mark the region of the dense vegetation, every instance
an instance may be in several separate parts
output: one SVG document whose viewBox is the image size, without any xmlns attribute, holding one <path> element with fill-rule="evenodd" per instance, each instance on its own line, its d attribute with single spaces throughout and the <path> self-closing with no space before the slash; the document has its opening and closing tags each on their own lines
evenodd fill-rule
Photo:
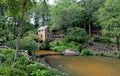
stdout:
<svg viewBox="0 0 120 76">
<path fill-rule="evenodd" d="M 49 0 L 38 0 L 38 3 L 34 0 L 1 0 L 0 3 L 0 45 L 5 45 L 9 47 L 10 49 L 1 49 L 0 47 L 0 75 L 11 76 L 17 76 L 15 75 L 22 76 L 20 75 L 29 76 L 62 76 L 62 73 L 55 69 L 48 68 L 40 63 L 37 64 L 32 61 L 26 59 L 23 55 L 19 54 L 20 49 L 21 50 L 28 50 L 28 54 L 32 56 L 34 56 L 34 51 L 37 50 L 52 50 L 60 52 L 66 51 L 64 50 L 69 49 L 73 49 L 74 51 L 81 52 L 82 55 L 86 55 L 107 56 L 114 56 L 119 58 L 120 53 L 118 52 L 120 49 L 120 1 L 118 0 L 55 0 L 54 4 L 53 5 L 49 5 L 47 1 Z M 40 26 L 44 26 L 45 25 L 49 25 L 51 32 L 50 30 L 51 33 L 56 32 L 61 32 L 62 36 L 64 37 L 54 42 L 51 42 L 48 40 L 41 44 L 41 40 L 37 34 L 38 29 Z M 92 44 L 96 42 L 97 43 L 104 43 L 108 45 L 114 45 L 117 49 L 110 53 L 107 52 L 94 50 L 87 47 L 87 45 L 94 45 Z M 15 49 L 15 52 L 12 50 L 11 49 Z M 20 66 L 23 65 L 22 67 Z"/>
<path fill-rule="evenodd" d="M 19 58 L 14 64 L 13 62 L 15 61 L 13 61 L 15 50 L 11 49 L 0 49 L 0 75 L 7 76 L 17 76 L 15 75 L 20 76 L 32 76 L 30 75 L 35 76 L 63 76 L 63 73 L 59 72 L 57 69 L 53 69 L 49 67 L 45 64 L 40 63 L 36 63 L 31 60 L 28 60 L 25 56 L 20 53 L 19 54 Z"/>
</svg>

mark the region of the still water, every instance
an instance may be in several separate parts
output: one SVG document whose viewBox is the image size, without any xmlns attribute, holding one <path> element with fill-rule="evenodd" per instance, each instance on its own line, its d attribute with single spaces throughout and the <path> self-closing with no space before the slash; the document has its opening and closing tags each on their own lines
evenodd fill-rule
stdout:
<svg viewBox="0 0 120 76">
<path fill-rule="evenodd" d="M 49 56 L 51 57 L 46 57 L 46 61 L 51 65 L 51 67 L 57 68 L 61 70 L 70 74 L 70 76 L 120 76 L 120 60 L 111 58 L 97 57 L 88 57 L 76 56 L 72 57 L 68 56 Z"/>
<path fill-rule="evenodd" d="M 69 76 L 120 76 L 120 60 L 115 58 L 100 57 L 88 56 L 48 56 L 50 57 L 45 57 L 46 62 L 48 62 L 49 63 L 51 67 L 55 68 L 59 68 L 58 69 L 69 74 Z"/>
</svg>

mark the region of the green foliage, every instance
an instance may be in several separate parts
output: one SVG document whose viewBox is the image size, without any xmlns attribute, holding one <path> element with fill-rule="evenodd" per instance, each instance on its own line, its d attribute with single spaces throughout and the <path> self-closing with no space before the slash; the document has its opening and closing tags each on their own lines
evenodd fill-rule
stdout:
<svg viewBox="0 0 120 76">
<path fill-rule="evenodd" d="M 0 54 L 1 54 L 0 58 L 2 61 L 0 62 L 6 62 L 8 64 L 6 65 L 11 65 L 11 62 L 13 62 L 14 52 L 14 50 L 12 49 L 0 49 Z"/>
<path fill-rule="evenodd" d="M 68 29 L 68 33 L 67 34 L 63 39 L 58 41 L 54 43 L 51 43 L 51 48 L 50 49 L 52 50 L 61 52 L 66 50 L 67 49 L 71 48 L 72 49 L 75 51 L 79 51 L 84 47 L 80 44 L 86 42 L 87 42 L 88 38 L 88 37 L 83 29 L 82 29 L 78 27 L 72 27 Z"/>
<path fill-rule="evenodd" d="M 72 41 L 71 42 L 67 42 L 67 40 L 65 39 L 61 39 L 63 40 L 60 40 L 57 42 L 49 44 L 51 45 L 50 49 L 55 51 L 62 52 L 69 48 L 71 48 L 75 51 L 80 51 L 83 47 L 80 43 Z"/>
<path fill-rule="evenodd" d="M 96 56 L 107 57 L 111 57 L 120 58 L 120 52 L 116 51 L 112 52 L 104 51 L 100 51 L 92 50 L 88 48 L 86 48 L 81 51 L 81 55 L 86 56 Z"/>
<path fill-rule="evenodd" d="M 119 4 L 120 6 L 120 1 L 118 0 L 106 0 L 105 5 L 104 3 L 104 7 L 100 8 L 98 11 L 98 20 L 100 24 L 102 27 L 102 31 L 103 35 L 107 36 L 106 35 L 108 36 L 115 37 L 119 35 L 120 31 L 120 25 L 119 27 L 120 23 L 120 20 L 119 22 L 120 18 L 120 10 L 119 12 L 120 8 Z"/>
<path fill-rule="evenodd" d="M 23 36 L 23 38 L 29 38 L 35 40 L 37 42 L 39 42 L 41 40 L 39 36 L 37 34 L 36 35 L 34 31 L 27 31 Z"/>
<path fill-rule="evenodd" d="M 63 76 L 63 73 L 62 73 L 56 69 L 49 68 L 45 68 L 47 67 L 43 64 L 31 64 L 26 67 L 29 69 L 29 74 L 30 72 L 32 76 Z"/>
<path fill-rule="evenodd" d="M 78 27 L 72 27 L 68 29 L 68 32 L 66 38 L 68 41 L 68 42 L 73 41 L 80 42 L 78 43 L 83 43 L 87 41 L 88 39 L 88 37 L 84 29 L 82 29 Z"/>
<path fill-rule="evenodd" d="M 83 20 L 83 26 L 89 34 L 90 35 L 93 30 L 93 29 L 98 28 L 96 29 L 101 29 L 97 26 L 100 26 L 98 21 L 96 20 L 98 19 L 96 15 L 96 11 L 98 11 L 103 5 L 104 7 L 104 4 L 106 0 L 80 0 L 79 3 L 79 5 L 83 7 L 85 9 L 85 13 L 83 14 L 85 14 Z"/>
<path fill-rule="evenodd" d="M 0 54 L 0 63 L 5 61 L 5 55 L 1 53 Z"/>
<path fill-rule="evenodd" d="M 68 27 L 75 26 L 81 26 L 84 19 L 84 8 L 80 7 L 76 1 L 77 0 L 67 0 L 69 1 L 65 0 L 59 0 L 61 1 L 57 0 L 56 3 L 57 4 L 50 9 L 51 23 L 52 24 L 51 27 L 53 29 L 61 29 L 65 31 L 66 31 Z"/>
<path fill-rule="evenodd" d="M 84 49 L 81 51 L 81 55 L 85 56 L 89 56 L 92 55 L 92 51 L 89 49 Z"/>
<path fill-rule="evenodd" d="M 26 34 L 27 36 L 27 34 L 30 35 L 30 33 L 32 34 L 36 34 L 32 31 L 35 31 L 35 29 L 34 25 L 30 24 L 29 22 L 25 22 L 22 30 L 22 35 Z M 29 31 L 30 31 L 30 32 L 29 33 Z"/>
<path fill-rule="evenodd" d="M 83 49 L 81 52 L 81 55 L 86 56 L 92 56 L 90 55 L 95 56 L 99 56 L 106 57 L 115 56 L 113 55 L 112 55 L 109 53 L 102 51 L 104 52 L 100 51 L 97 51 L 89 49 L 85 48 L 87 49 Z"/>
<path fill-rule="evenodd" d="M 117 54 L 117 58 L 119 58 L 120 60 L 120 52 L 115 53 Z"/>
<path fill-rule="evenodd" d="M 42 70 L 38 69 L 39 70 L 35 71 L 30 75 L 35 76 L 45 76 L 45 74 L 47 71 L 46 70 Z"/>
<path fill-rule="evenodd" d="M 70 42 L 68 47 L 74 49 L 72 50 L 79 51 L 83 49 L 83 48 L 82 44 L 72 41 Z"/>
<path fill-rule="evenodd" d="M 50 44 L 49 40 L 46 40 L 44 43 L 40 44 L 39 49 L 42 50 L 49 50 L 50 48 Z"/>
<path fill-rule="evenodd" d="M 8 76 L 9 75 L 10 67 L 5 66 L 4 64 L 0 64 L 0 75 L 4 76 Z"/>
<path fill-rule="evenodd" d="M 108 43 L 112 43 L 111 39 L 107 37 L 103 37 L 95 36 L 93 40 L 95 42 Z"/>
<path fill-rule="evenodd" d="M 20 49 L 24 50 L 28 50 L 28 52 L 31 56 L 33 52 L 38 49 L 38 45 L 34 40 L 27 38 L 23 38 L 25 39 L 21 39 L 20 44 Z M 16 40 L 13 40 L 11 41 L 6 42 L 6 45 L 11 48 L 14 48 L 15 50 Z"/>
<path fill-rule="evenodd" d="M 13 49 L 15 49 L 16 45 L 15 47 L 16 43 L 16 40 L 10 40 L 12 41 L 7 41 L 5 44 L 9 47 Z"/>
<path fill-rule="evenodd" d="M 1 56 L 4 57 L 3 54 L 5 55 L 5 61 L 0 63 L 0 75 L 5 76 L 64 76 L 63 73 L 62 73 L 59 71 L 58 70 L 46 67 L 46 65 L 39 63 L 38 64 L 33 62 L 29 60 L 20 53 L 19 52 L 19 57 L 17 61 L 14 63 L 13 62 L 14 50 L 12 49 L 0 49 L 0 58 Z"/>
<path fill-rule="evenodd" d="M 50 69 L 52 68 L 48 69 L 48 70 L 45 74 L 45 76 L 63 76 L 63 73 L 56 69 Z"/>
<path fill-rule="evenodd" d="M 35 19 L 34 17 L 35 21 L 35 26 L 37 29 L 37 25 L 38 27 L 40 23 L 41 24 L 39 20 L 42 19 L 42 25 L 46 25 L 47 24 L 48 26 L 49 22 L 49 6 L 47 2 L 47 0 L 39 0 L 41 1 L 37 2 L 35 7 L 33 8 L 34 12 L 32 10 L 31 14 L 32 13 L 36 14 L 34 15 Z"/>
<path fill-rule="evenodd" d="M 28 73 L 25 71 L 15 68 L 11 69 L 8 76 L 17 76 L 15 75 L 20 76 L 28 76 Z"/>
</svg>

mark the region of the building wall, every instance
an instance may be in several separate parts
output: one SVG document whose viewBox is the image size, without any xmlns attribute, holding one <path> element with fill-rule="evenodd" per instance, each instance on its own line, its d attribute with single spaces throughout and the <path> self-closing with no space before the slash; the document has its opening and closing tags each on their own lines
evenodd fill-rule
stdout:
<svg viewBox="0 0 120 76">
<path fill-rule="evenodd" d="M 39 30 L 38 33 L 39 36 L 44 43 L 45 41 L 45 40 L 50 38 L 50 32 L 49 28 L 44 29 L 46 30 Z"/>
</svg>

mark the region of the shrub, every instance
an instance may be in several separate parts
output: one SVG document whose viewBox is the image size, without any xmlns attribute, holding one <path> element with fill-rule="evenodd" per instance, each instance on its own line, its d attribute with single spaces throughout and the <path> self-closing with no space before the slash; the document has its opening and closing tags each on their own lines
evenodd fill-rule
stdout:
<svg viewBox="0 0 120 76">
<path fill-rule="evenodd" d="M 32 55 L 33 51 L 37 50 L 38 49 L 38 45 L 34 40 L 27 38 L 23 38 L 25 39 L 21 39 L 20 44 L 20 49 L 24 50 L 28 50 L 29 55 Z M 6 45 L 11 48 L 15 49 L 16 41 L 17 40 L 14 40 L 6 42 Z"/>
<path fill-rule="evenodd" d="M 5 44 L 9 47 L 13 49 L 15 49 L 16 45 L 16 40 L 10 40 L 12 41 L 7 41 Z"/>
<path fill-rule="evenodd" d="M 117 55 L 114 56 L 118 56 L 116 57 L 120 59 L 120 52 L 117 52 Z"/>
<path fill-rule="evenodd" d="M 92 55 L 92 51 L 89 49 L 84 49 L 81 51 L 81 55 L 85 56 L 89 56 Z"/>
<path fill-rule="evenodd" d="M 71 48 L 75 51 L 79 51 L 84 47 L 79 43 L 74 41 L 68 42 L 67 43 L 66 39 L 61 39 L 63 40 L 60 40 L 57 42 L 49 44 L 51 45 L 51 48 L 50 49 L 55 51 L 62 52 L 66 50 L 67 49 Z"/>
<path fill-rule="evenodd" d="M 22 55 L 20 54 L 22 53 L 18 53 L 19 55 L 19 57 L 15 63 L 12 62 L 14 61 L 10 61 L 8 60 L 11 60 L 12 57 L 12 60 L 13 60 L 13 55 L 14 57 L 13 53 L 14 55 L 14 50 L 10 49 L 0 49 L 0 54 L 1 54 L 0 56 L 3 57 L 5 56 L 6 60 L 5 62 L 1 63 L 0 64 L 0 75 L 5 76 L 63 76 L 63 74 L 59 71 L 58 70 L 46 67 L 46 65 L 40 63 L 36 64 L 38 63 L 34 63 L 29 60 Z"/>
<path fill-rule="evenodd" d="M 40 37 L 36 34 L 35 33 L 34 31 L 30 31 L 26 32 L 23 36 L 23 38 L 29 38 L 35 40 L 37 42 L 41 41 Z"/>
<path fill-rule="evenodd" d="M 33 71 L 31 75 L 34 76 L 45 76 L 45 74 L 47 71 L 48 70 L 43 70 L 37 69 L 39 70 Z"/>
<path fill-rule="evenodd" d="M 1 53 L 0 54 L 0 63 L 5 61 L 5 55 Z"/>
<path fill-rule="evenodd" d="M 71 48 L 75 51 L 79 51 L 83 49 L 83 47 L 80 43 L 74 42 L 73 41 L 69 43 L 69 48 Z"/>
<path fill-rule="evenodd" d="M 93 51 L 93 55 L 98 56 L 102 56 L 106 57 L 108 55 L 104 52 Z"/>
<path fill-rule="evenodd" d="M 9 74 L 10 68 L 4 65 L 5 64 L 0 64 L 0 75 L 3 76 L 8 76 Z"/>
<path fill-rule="evenodd" d="M 62 39 L 58 41 L 50 44 L 51 48 L 50 46 L 50 49 L 55 51 L 62 52 L 66 50 L 67 48 L 68 50 L 68 44 L 65 39 Z"/>
<path fill-rule="evenodd" d="M 29 55 L 31 55 L 33 52 L 34 51 L 38 49 L 38 45 L 34 40 L 27 38 L 25 38 L 21 40 L 20 45 L 20 49 L 27 50 L 28 50 Z"/>
<path fill-rule="evenodd" d="M 40 63 L 38 64 L 31 64 L 27 65 L 28 72 L 31 73 L 34 71 L 38 70 L 39 69 L 43 70 L 47 69 L 45 65 Z"/>
<path fill-rule="evenodd" d="M 80 42 L 78 43 L 83 43 L 87 41 L 88 39 L 88 37 L 86 33 L 85 34 L 85 30 L 78 27 L 72 27 L 68 29 L 67 37 L 66 35 L 65 37 L 68 42 L 73 41 Z"/>
<path fill-rule="evenodd" d="M 107 43 L 111 43 L 113 42 L 109 39 L 111 38 L 105 37 L 101 37 L 97 36 L 95 37 L 94 37 L 93 41 L 96 42 Z"/>
<path fill-rule="evenodd" d="M 0 49 L 1 58 L 0 56 L 1 61 L 5 62 L 4 61 L 7 63 L 7 65 L 11 65 L 11 62 L 13 62 L 14 54 L 14 50 L 12 49 Z"/>
<path fill-rule="evenodd" d="M 48 39 L 43 43 L 39 46 L 40 51 L 41 50 L 49 50 L 50 48 L 50 43 Z"/>
<path fill-rule="evenodd" d="M 28 76 L 28 73 L 25 71 L 15 68 L 14 68 L 12 69 L 11 69 L 8 76 Z"/>
<path fill-rule="evenodd" d="M 49 68 L 47 72 L 46 71 L 45 76 L 63 76 L 63 73 L 56 69 L 53 69 Z"/>
</svg>

